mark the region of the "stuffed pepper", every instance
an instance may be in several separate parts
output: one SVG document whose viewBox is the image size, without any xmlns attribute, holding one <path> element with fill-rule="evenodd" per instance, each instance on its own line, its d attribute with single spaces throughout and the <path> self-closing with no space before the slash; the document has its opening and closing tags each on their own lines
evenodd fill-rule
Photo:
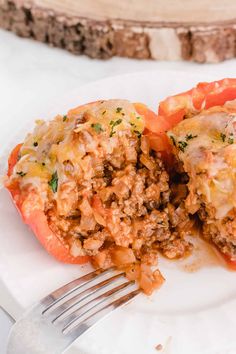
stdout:
<svg viewBox="0 0 236 354">
<path fill-rule="evenodd" d="M 184 239 L 191 225 L 183 200 L 186 195 L 182 193 L 172 204 L 169 177 L 161 159 L 161 154 L 165 149 L 167 138 L 161 146 L 162 134 L 156 133 L 157 116 L 143 104 L 133 104 L 125 100 L 109 100 L 91 103 L 71 110 L 65 115 L 59 115 L 52 120 L 47 122 L 40 120 L 36 122 L 35 130 L 27 136 L 23 143 L 13 150 L 9 159 L 8 180 L 6 184 L 23 219 L 31 228 L 46 250 L 60 261 L 70 263 L 83 263 L 91 260 L 96 267 L 106 268 L 114 265 L 125 270 L 129 279 L 136 279 L 147 294 L 162 284 L 164 279 L 159 270 L 152 270 L 151 266 L 156 265 L 158 250 L 169 258 L 184 257 L 190 251 L 191 245 Z"/>
<path fill-rule="evenodd" d="M 226 79 L 210 83 L 202 83 L 190 91 L 168 98 L 159 105 L 159 115 L 167 121 L 170 126 L 167 134 L 175 156 L 179 164 L 179 169 L 186 173 L 188 180 L 187 184 L 188 194 L 185 203 L 186 208 L 190 214 L 198 215 L 202 223 L 202 230 L 204 238 L 213 243 L 224 256 L 231 267 L 236 267 L 236 99 L 236 79 Z"/>
</svg>

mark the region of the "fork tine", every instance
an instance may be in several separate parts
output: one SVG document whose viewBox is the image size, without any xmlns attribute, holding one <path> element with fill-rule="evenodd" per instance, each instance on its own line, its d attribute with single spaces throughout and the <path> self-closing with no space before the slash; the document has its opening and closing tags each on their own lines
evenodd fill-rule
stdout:
<svg viewBox="0 0 236 354">
<path fill-rule="evenodd" d="M 100 269 L 74 281 L 55 291 L 30 309 L 21 317 L 13 327 L 8 345 L 8 354 L 30 353 L 34 353 L 37 346 L 37 353 L 41 353 L 45 352 L 49 353 L 60 354 L 66 349 L 82 334 L 104 316 L 118 307 L 126 303 L 139 294 L 140 290 L 133 287 L 135 282 L 122 279 L 123 273 L 114 272 L 109 274 L 114 268 L 111 268 L 104 271 Z M 74 289 L 79 289 L 80 295 L 83 294 L 85 301 L 72 309 L 73 312 L 69 311 L 67 298 L 71 299 L 68 294 L 74 295 Z M 59 305 L 59 301 L 64 301 L 64 312 L 57 314 L 58 321 L 54 318 L 55 314 L 53 309 L 48 315 L 46 310 L 51 308 L 55 304 Z M 97 278 L 104 274 L 106 274 L 98 284 Z M 95 292 L 96 285 L 100 288 L 101 292 Z M 92 288 L 93 296 L 88 296 Z M 84 288 L 81 287 L 85 284 L 89 284 Z M 52 323 L 52 319 L 55 319 L 55 323 Z M 43 311 L 47 315 L 42 315 Z M 106 284 L 109 286 L 106 290 Z"/>
<path fill-rule="evenodd" d="M 135 282 L 133 281 L 126 282 L 128 281 L 119 285 L 111 289 L 92 299 L 80 307 L 70 314 L 69 313 L 66 317 L 61 315 L 61 314 L 52 321 L 52 323 L 57 324 L 55 323 L 61 322 L 63 326 L 63 327 L 67 326 L 72 323 L 76 320 L 77 321 L 80 317 L 84 316 L 87 312 L 89 312 L 101 303 L 105 301 L 109 300 L 109 296 L 116 294 L 123 290 L 129 286 L 135 284 Z M 67 310 L 63 312 L 66 316 Z"/>
<path fill-rule="evenodd" d="M 87 317 L 81 322 L 77 325 L 74 320 L 74 322 L 70 323 L 63 328 L 62 333 L 65 335 L 70 335 L 76 338 L 82 334 L 102 318 L 117 308 L 123 305 L 129 301 L 140 293 L 140 289 L 137 289 L 127 294 L 126 294 L 120 298 L 115 300 L 110 303 L 109 303 L 103 307 Z"/>
<path fill-rule="evenodd" d="M 78 289 L 88 284 L 92 281 L 110 272 L 116 270 L 114 269 L 116 268 L 113 267 L 106 269 L 98 269 L 83 276 L 65 285 L 53 292 L 42 300 L 41 299 L 41 304 L 45 306 L 47 306 L 43 309 L 42 314 L 45 314 L 50 308 L 63 299 Z"/>
<path fill-rule="evenodd" d="M 76 306 L 81 302 L 89 298 L 96 293 L 104 289 L 112 283 L 110 282 L 115 282 L 115 280 L 118 280 L 125 276 L 125 273 L 120 273 L 102 281 L 83 291 L 77 294 L 71 298 L 67 300 L 66 297 L 64 302 L 56 307 L 52 306 L 49 310 L 50 314 L 46 316 L 52 316 L 50 317 L 55 318 L 59 316 L 61 316 L 66 312 L 70 310 L 75 306 Z M 55 305 L 55 306 L 59 303 L 57 302 Z"/>
</svg>

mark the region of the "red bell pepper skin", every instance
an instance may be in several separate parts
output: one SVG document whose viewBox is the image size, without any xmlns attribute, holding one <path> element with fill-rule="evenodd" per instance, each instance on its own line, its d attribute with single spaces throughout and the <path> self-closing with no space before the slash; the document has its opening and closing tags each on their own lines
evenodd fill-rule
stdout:
<svg viewBox="0 0 236 354">
<path fill-rule="evenodd" d="M 171 127 L 173 127 L 182 120 L 183 120 L 185 115 L 194 113 L 196 114 L 204 109 L 208 109 L 212 107 L 224 105 L 227 101 L 231 101 L 236 99 L 236 79 L 231 78 L 226 78 L 221 80 L 208 83 L 209 82 L 203 82 L 198 84 L 197 86 L 190 90 L 167 98 L 159 104 L 158 111 L 158 116 L 165 119 Z"/>
<path fill-rule="evenodd" d="M 150 148 L 160 153 L 163 161 L 167 170 L 170 170 L 169 166 L 173 166 L 173 156 L 171 152 L 171 145 L 167 136 L 166 131 L 172 127 L 163 117 L 159 116 L 152 111 L 145 105 L 141 103 L 135 103 L 135 107 L 137 112 L 144 117 L 145 122 L 145 126 L 144 135 L 148 136 Z"/>
<path fill-rule="evenodd" d="M 150 144 L 151 148 L 161 153 L 162 156 L 165 162 L 170 165 L 173 160 L 171 156 L 171 145 L 167 137 L 166 132 L 183 120 L 185 115 L 196 114 L 201 111 L 216 106 L 221 106 L 226 102 L 236 99 L 236 79 L 225 79 L 209 83 L 205 82 L 200 83 L 194 88 L 185 92 L 172 96 L 168 97 L 158 105 L 158 115 L 148 109 L 144 104 L 139 103 L 135 104 L 137 112 L 145 116 L 145 131 L 144 133 L 150 137 Z"/>
<path fill-rule="evenodd" d="M 236 271 L 236 260 L 231 258 L 230 255 L 225 254 L 221 252 L 220 253 L 226 262 L 227 266 L 230 270 Z"/>
<path fill-rule="evenodd" d="M 73 257 L 70 253 L 68 245 L 52 231 L 49 227 L 46 216 L 43 210 L 37 209 L 27 210 L 27 214 L 23 207 L 24 199 L 21 194 L 21 192 L 18 185 L 12 185 L 8 188 L 11 195 L 15 204 L 25 223 L 30 226 L 30 227 L 39 241 L 47 251 L 47 252 L 53 256 L 58 260 L 65 263 L 73 263 L 80 264 L 85 263 L 89 260 L 89 256 L 77 257 Z M 13 150 L 9 156 L 8 165 L 8 176 L 11 175 L 14 167 L 17 162 L 20 149 L 22 144 L 18 144 Z"/>
</svg>

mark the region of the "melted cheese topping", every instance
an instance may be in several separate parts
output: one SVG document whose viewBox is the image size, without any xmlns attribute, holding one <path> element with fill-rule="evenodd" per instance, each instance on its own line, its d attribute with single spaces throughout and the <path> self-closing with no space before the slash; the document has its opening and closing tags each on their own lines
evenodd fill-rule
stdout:
<svg viewBox="0 0 236 354">
<path fill-rule="evenodd" d="M 118 147 L 118 141 L 124 132 L 128 134 L 136 136 L 141 134 L 144 128 L 144 119 L 136 111 L 134 105 L 125 100 L 109 100 L 98 102 L 71 110 L 64 116 L 59 115 L 50 121 L 46 121 L 40 120 L 36 121 L 36 126 L 33 132 L 28 134 L 20 150 L 20 156 L 18 161 L 10 178 L 10 182 L 16 178 L 19 182 L 21 188 L 25 185 L 30 184 L 39 189 L 41 193 L 52 186 L 53 180 L 53 173 L 57 172 L 58 183 L 62 183 L 70 179 L 71 174 L 69 170 L 70 168 L 68 161 L 73 165 L 73 174 L 79 179 L 83 174 L 83 178 L 87 179 L 91 178 L 89 166 L 92 162 L 85 154 L 92 151 L 95 157 L 101 152 L 100 146 L 105 146 L 107 153 L 113 153 Z M 86 144 L 81 144 L 81 139 L 75 138 L 82 134 Z M 56 191 L 54 187 L 55 195 Z"/>
<path fill-rule="evenodd" d="M 190 177 L 189 186 L 190 193 L 186 202 L 190 211 L 194 213 L 200 208 L 200 203 L 206 203 L 215 208 L 215 217 L 218 219 L 225 217 L 230 210 L 236 206 L 236 135 L 235 131 L 236 123 L 236 114 L 228 112 L 226 109 L 215 108 L 183 121 L 176 126 L 173 130 L 168 133 L 174 147 L 177 156 L 183 163 L 184 169 Z"/>
</svg>

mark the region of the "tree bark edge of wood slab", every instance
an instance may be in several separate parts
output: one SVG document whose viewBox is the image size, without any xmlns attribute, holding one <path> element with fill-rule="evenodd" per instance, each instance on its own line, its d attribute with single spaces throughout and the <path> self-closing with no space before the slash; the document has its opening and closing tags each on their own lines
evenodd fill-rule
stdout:
<svg viewBox="0 0 236 354">
<path fill-rule="evenodd" d="M 65 49 L 75 54 L 84 54 L 90 57 L 104 59 L 116 56 L 143 59 L 170 60 L 188 60 L 202 63 L 207 62 L 217 62 L 236 57 L 236 20 L 217 22 L 209 24 L 201 23 L 153 22 L 140 22 L 125 20 L 99 20 L 77 16 L 66 16 L 55 10 L 34 5 L 31 1 L 17 0 L 0 0 L 0 27 L 13 32 L 22 37 L 31 38 L 53 46 Z"/>
</svg>

